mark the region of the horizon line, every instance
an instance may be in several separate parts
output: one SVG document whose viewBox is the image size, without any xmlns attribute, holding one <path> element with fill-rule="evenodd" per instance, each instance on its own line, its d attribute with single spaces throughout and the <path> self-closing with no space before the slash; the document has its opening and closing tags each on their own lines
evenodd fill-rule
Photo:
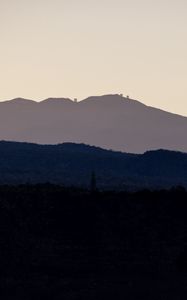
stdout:
<svg viewBox="0 0 187 300">
<path fill-rule="evenodd" d="M 68 97 L 50 97 L 40 100 L 24 98 L 25 97 L 16 97 L 11 99 L 5 100 L 0 100 L 0 104 L 5 103 L 11 102 L 17 100 L 29 101 L 34 102 L 37 104 L 40 104 L 48 100 L 65 100 L 70 101 L 73 103 L 77 104 L 87 100 L 90 98 L 100 98 L 108 96 L 117 96 L 130 101 L 134 101 L 139 103 L 149 108 L 157 109 L 158 110 L 171 114 L 182 117 L 187 118 L 187 115 L 183 115 L 179 113 L 167 110 L 163 108 L 153 106 L 146 104 L 140 100 L 137 100 L 132 98 L 128 95 L 124 96 L 124 94 L 120 93 L 115 93 L 113 94 L 109 93 L 111 94 L 93 95 L 92 95 L 80 100 L 77 99 L 79 98 L 74 98 L 72 99 Z"/>
</svg>

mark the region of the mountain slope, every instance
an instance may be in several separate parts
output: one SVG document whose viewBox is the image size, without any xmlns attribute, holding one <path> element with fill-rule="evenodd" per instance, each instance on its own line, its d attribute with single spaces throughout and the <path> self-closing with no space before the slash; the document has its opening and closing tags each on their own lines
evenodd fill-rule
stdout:
<svg viewBox="0 0 187 300">
<path fill-rule="evenodd" d="M 25 100 L 20 98 L 0 103 L 0 140 L 4 140 L 28 142 L 47 144 L 53 144 L 67 142 L 84 143 L 101 147 L 107 149 L 137 153 L 142 153 L 148 150 L 162 149 L 177 150 L 187 152 L 187 142 L 186 138 L 187 126 L 187 118 L 147 106 L 137 101 L 122 97 L 118 95 L 107 95 L 99 97 L 90 97 L 78 103 L 74 102 L 69 99 L 58 99 L 50 98 L 40 102 L 36 102 L 29 100 Z"/>
<path fill-rule="evenodd" d="M 172 186 L 181 185 L 187 186 L 187 154 L 178 152 L 174 152 L 162 150 L 154 151 L 150 151 L 143 154 L 130 154 L 106 150 L 81 144 L 68 143 L 56 145 L 41 145 L 24 143 L 6 142 L 0 142 L 0 183 L 13 183 L 17 184 L 30 182 L 31 183 L 49 182 L 67 185 L 71 185 L 88 187 L 90 183 L 90 179 L 92 171 L 96 172 L 97 183 L 99 187 L 108 189 L 117 188 L 137 189 L 146 187 L 151 188 L 159 188 L 163 187 L 167 188 Z"/>
</svg>

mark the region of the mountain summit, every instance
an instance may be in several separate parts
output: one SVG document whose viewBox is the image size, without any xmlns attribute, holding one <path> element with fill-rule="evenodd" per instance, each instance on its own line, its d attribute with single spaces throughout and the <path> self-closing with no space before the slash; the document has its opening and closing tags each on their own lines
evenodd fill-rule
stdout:
<svg viewBox="0 0 187 300">
<path fill-rule="evenodd" d="M 64 98 L 51 98 L 38 102 L 19 98 L 4 102 L 0 102 L 0 140 L 5 140 L 31 142 L 43 144 L 53 144 L 65 142 L 69 142 L 84 143 L 101 147 L 107 149 L 137 153 L 142 153 L 148 150 L 160 149 L 177 150 L 187 152 L 187 142 L 186 138 L 187 126 L 187 118 L 147 106 L 138 101 L 122 97 L 124 96 L 116 94 L 88 98 L 79 102 Z"/>
</svg>

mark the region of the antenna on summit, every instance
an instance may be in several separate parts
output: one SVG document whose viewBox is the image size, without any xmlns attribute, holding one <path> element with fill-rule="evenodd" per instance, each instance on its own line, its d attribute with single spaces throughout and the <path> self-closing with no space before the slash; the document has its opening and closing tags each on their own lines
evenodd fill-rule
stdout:
<svg viewBox="0 0 187 300">
<path fill-rule="evenodd" d="M 77 101 L 77 98 L 74 98 L 74 102 L 77 103 L 78 99 Z"/>
<path fill-rule="evenodd" d="M 123 98 L 123 94 L 121 94 L 123 93 L 119 94 L 119 96 Z M 128 99 L 130 99 L 130 96 L 128 95 L 125 97 Z"/>
</svg>

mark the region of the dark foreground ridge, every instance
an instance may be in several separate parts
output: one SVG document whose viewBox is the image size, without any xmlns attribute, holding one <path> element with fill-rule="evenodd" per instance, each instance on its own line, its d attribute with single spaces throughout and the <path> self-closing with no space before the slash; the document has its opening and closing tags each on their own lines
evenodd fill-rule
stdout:
<svg viewBox="0 0 187 300">
<path fill-rule="evenodd" d="M 70 300 L 74 299 L 93 300 L 102 299 L 155 300 L 162 299 L 179 300 L 186 299 L 187 293 L 187 192 L 182 188 L 169 191 L 143 191 L 135 193 L 119 192 L 90 192 L 78 189 L 65 189 L 59 186 L 44 184 L 46 185 L 4 186 L 0 186 L 0 283 L 1 299 L 25 299 L 59 299 Z"/>
<path fill-rule="evenodd" d="M 25 143 L 7 142 L 0 142 L 0 184 L 42 183 L 48 182 L 68 186 L 90 187 L 91 172 L 95 172 L 96 181 L 98 189 L 135 190 L 146 188 L 168 188 L 180 185 L 187 187 L 187 154 L 179 152 L 166 151 L 166 150 L 151 151 L 138 155 L 111 151 L 82 144 L 67 143 L 56 145 L 41 145 Z"/>
</svg>

